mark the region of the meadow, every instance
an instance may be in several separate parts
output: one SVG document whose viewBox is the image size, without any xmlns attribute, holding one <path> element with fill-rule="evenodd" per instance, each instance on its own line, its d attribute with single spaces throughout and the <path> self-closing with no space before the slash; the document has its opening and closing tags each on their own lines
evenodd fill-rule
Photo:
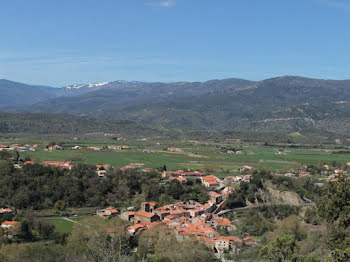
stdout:
<svg viewBox="0 0 350 262">
<path fill-rule="evenodd" d="M 47 160 L 54 160 L 80 162 L 92 164 L 109 164 L 115 167 L 121 167 L 133 163 L 143 163 L 144 167 L 153 168 L 157 168 L 161 167 L 165 164 L 168 170 L 187 169 L 203 170 L 217 175 L 223 177 L 235 172 L 241 165 L 249 165 L 255 168 L 262 168 L 274 170 L 278 172 L 286 171 L 291 168 L 301 167 L 305 165 L 310 165 L 331 164 L 335 161 L 344 164 L 350 161 L 350 155 L 345 152 L 337 153 L 337 150 L 332 147 L 323 149 L 305 148 L 285 148 L 283 146 L 265 146 L 260 143 L 240 143 L 192 142 L 184 141 L 162 140 L 138 141 L 140 140 L 120 141 L 112 141 L 111 139 L 89 140 L 64 140 L 56 142 L 63 145 L 64 150 L 56 150 L 49 152 L 42 150 L 53 140 L 27 139 L 15 141 L 20 144 L 39 144 L 39 149 L 34 152 L 20 152 L 22 158 L 29 157 L 32 161 L 41 162 Z M 98 151 L 87 150 L 88 146 L 104 147 L 108 145 L 128 145 L 129 149 L 122 150 L 118 151 L 105 149 Z M 244 154 L 228 154 L 223 151 L 221 147 L 234 148 Z M 165 149 L 171 146 L 177 147 L 183 150 L 183 152 L 177 153 L 170 152 Z M 77 145 L 81 146 L 82 150 L 72 150 L 71 147 Z M 286 154 L 278 154 L 279 149 L 284 149 Z M 1 141 L 1 143 L 15 143 L 8 141 Z M 142 152 L 147 149 L 150 152 Z"/>
<path fill-rule="evenodd" d="M 74 223 L 74 222 L 61 218 L 56 218 L 58 219 L 49 219 L 50 223 L 53 223 L 51 224 L 55 225 L 56 231 L 59 233 L 68 233 L 72 232 L 73 227 Z"/>
</svg>

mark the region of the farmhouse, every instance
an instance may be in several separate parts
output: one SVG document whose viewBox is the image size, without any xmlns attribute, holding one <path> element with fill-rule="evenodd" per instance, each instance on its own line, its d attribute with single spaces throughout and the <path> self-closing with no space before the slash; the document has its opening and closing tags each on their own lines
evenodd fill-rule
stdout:
<svg viewBox="0 0 350 262">
<path fill-rule="evenodd" d="M 16 221 L 4 221 L 3 223 L 2 221 L 1 227 L 5 229 L 15 229 L 19 227 L 20 225 L 20 223 Z"/>
<path fill-rule="evenodd" d="M 71 170 L 73 168 L 73 164 L 70 163 L 72 162 L 53 161 L 45 161 L 44 160 L 43 165 L 48 166 L 55 166 L 61 168 L 63 168 Z"/>
<path fill-rule="evenodd" d="M 172 152 L 179 152 L 177 153 L 183 152 L 183 150 L 179 148 L 173 147 L 169 147 L 168 146 L 167 151 Z"/>
</svg>

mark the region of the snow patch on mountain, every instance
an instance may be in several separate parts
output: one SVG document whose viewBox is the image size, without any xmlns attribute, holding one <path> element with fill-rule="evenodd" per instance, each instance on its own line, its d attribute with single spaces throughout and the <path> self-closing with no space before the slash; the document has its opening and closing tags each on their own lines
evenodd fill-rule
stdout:
<svg viewBox="0 0 350 262">
<path fill-rule="evenodd" d="M 66 89 L 74 90 L 72 89 L 79 89 L 83 87 L 87 87 L 90 88 L 103 86 L 109 83 L 110 82 L 104 82 L 100 83 L 96 83 L 82 84 L 76 84 L 68 86 L 67 85 Z"/>
</svg>

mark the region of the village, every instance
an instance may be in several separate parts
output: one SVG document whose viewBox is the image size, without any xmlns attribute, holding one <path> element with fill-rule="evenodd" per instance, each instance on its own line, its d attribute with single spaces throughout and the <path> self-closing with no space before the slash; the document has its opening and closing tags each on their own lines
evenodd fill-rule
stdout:
<svg viewBox="0 0 350 262">
<path fill-rule="evenodd" d="M 141 162 L 135 162 L 119 167 L 115 167 L 109 164 L 103 163 L 92 165 L 98 178 L 103 180 L 115 172 L 119 172 L 123 175 L 128 175 L 133 170 L 145 176 L 152 172 L 161 177 L 161 183 L 172 183 L 187 184 L 191 181 L 199 182 L 204 189 L 209 199 L 204 204 L 194 200 L 171 202 L 160 205 L 153 201 L 143 202 L 139 206 L 121 207 L 115 207 L 97 208 L 92 215 L 107 219 L 117 217 L 128 222 L 127 233 L 131 236 L 137 236 L 150 229 L 161 230 L 165 227 L 173 233 L 178 241 L 192 240 L 201 242 L 214 252 L 215 256 L 223 261 L 227 255 L 232 256 L 239 255 L 242 249 L 259 246 L 261 240 L 243 231 L 239 231 L 233 221 L 226 217 L 227 212 L 235 212 L 235 209 L 225 210 L 225 204 L 229 198 L 242 183 L 250 183 L 254 177 L 255 167 L 245 164 L 225 176 L 220 177 L 210 172 L 198 169 L 190 169 L 168 170 L 165 166 L 158 169 L 147 167 Z M 29 165 L 39 165 L 70 171 L 78 164 L 73 161 L 43 160 L 43 161 L 23 159 L 17 159 L 14 163 L 14 168 L 21 169 Z M 21 226 L 21 222 L 15 221 L 16 208 L 11 207 L 0 207 L 1 228 L 10 239 Z M 49 152 L 65 150 L 82 150 L 82 146 L 76 145 L 68 149 L 56 144 L 40 149 L 39 145 L 27 145 L 21 146 L 17 144 L 11 146 L 1 145 L 0 150 L 5 151 L 21 152 L 42 150 L 48 153 L 48 159 L 50 156 Z M 327 165 L 323 165 L 318 172 L 320 186 L 323 186 L 322 181 L 338 181 L 340 176 L 348 174 L 346 170 Z M 282 173 L 277 172 L 273 175 L 287 177 L 293 179 L 300 179 L 314 176 L 315 172 L 312 166 L 306 166 L 290 169 Z M 84 148 L 90 151 L 114 151 L 131 150 L 128 145 L 107 145 L 105 146 L 89 146 Z M 168 147 L 163 150 L 170 154 L 183 154 L 184 150 L 177 147 Z M 135 149 L 139 152 L 147 154 L 154 151 L 143 149 Z M 235 151 L 239 155 L 243 155 L 243 151 Z M 280 150 L 278 154 L 286 154 Z"/>
<path fill-rule="evenodd" d="M 165 225 L 175 233 L 178 240 L 182 241 L 186 239 L 201 241 L 211 249 L 220 257 L 227 253 L 233 254 L 237 254 L 242 246 L 254 246 L 258 244 L 257 240 L 245 233 L 239 237 L 231 234 L 236 231 L 235 226 L 227 219 L 220 216 L 220 212 L 225 201 L 233 191 L 233 186 L 241 181 L 249 182 L 252 176 L 248 174 L 235 177 L 228 177 L 222 180 L 212 175 L 208 175 L 203 172 L 196 171 L 190 172 L 186 172 L 181 169 L 176 171 L 164 171 L 161 173 L 162 177 L 170 182 L 174 180 L 184 183 L 189 179 L 199 179 L 204 187 L 208 190 L 209 200 L 203 204 L 193 200 L 185 202 L 170 203 L 163 206 L 159 206 L 154 202 L 142 202 L 139 211 L 126 211 L 119 214 L 117 209 L 111 207 L 97 211 L 95 215 L 106 217 L 119 215 L 123 219 L 134 224 L 127 228 L 130 235 L 135 235 L 161 224 Z M 242 170 L 253 169 L 248 166 L 243 166 Z M 224 235 L 220 235 L 220 232 L 228 232 Z"/>
<path fill-rule="evenodd" d="M 207 175 L 205 172 L 176 170 L 178 171 L 164 171 L 159 174 L 167 182 L 176 181 L 180 183 L 184 183 L 189 179 L 200 179 L 203 187 L 207 189 L 209 200 L 203 204 L 193 200 L 185 202 L 170 203 L 163 206 L 159 206 L 154 202 L 142 202 L 139 211 L 128 210 L 122 213 L 116 208 L 110 207 L 96 211 L 95 215 L 107 218 L 118 216 L 132 224 L 127 228 L 127 232 L 131 235 L 136 235 L 146 230 L 161 224 L 165 225 L 175 233 L 178 240 L 181 241 L 188 239 L 202 242 L 210 248 L 220 259 L 225 253 L 234 254 L 238 254 L 242 246 L 248 247 L 257 245 L 258 241 L 247 234 L 239 236 L 235 236 L 231 233 L 237 232 L 235 226 L 227 219 L 220 216 L 220 212 L 225 201 L 233 191 L 233 186 L 241 181 L 249 182 L 252 176 L 249 174 L 244 174 L 234 177 L 227 177 L 222 180 L 213 175 Z M 0 208 L 0 217 L 9 219 L 2 222 L 1 228 L 10 234 L 20 227 L 20 222 L 12 221 L 14 214 L 14 210 L 9 208 Z M 44 161 L 43 165 L 67 169 L 72 169 L 73 165 L 69 162 L 51 161 Z M 105 177 L 110 167 L 109 165 L 96 165 L 96 172 L 99 177 Z M 119 169 L 125 171 L 130 168 L 138 168 L 141 166 L 133 165 L 126 166 Z M 242 166 L 240 170 L 244 172 L 252 170 L 252 167 L 246 166 Z M 26 161 L 23 165 L 34 165 L 33 161 Z M 218 232 L 227 232 L 224 236 Z M 149 170 L 139 169 L 143 172 L 147 172 Z"/>
</svg>

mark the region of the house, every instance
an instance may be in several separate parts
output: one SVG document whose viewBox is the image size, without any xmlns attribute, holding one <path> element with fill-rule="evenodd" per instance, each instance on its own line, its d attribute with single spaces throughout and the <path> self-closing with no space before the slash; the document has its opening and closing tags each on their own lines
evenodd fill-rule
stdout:
<svg viewBox="0 0 350 262">
<path fill-rule="evenodd" d="M 142 211 L 139 211 L 135 212 L 135 218 L 137 217 L 140 221 L 145 222 L 146 222 L 150 223 L 155 222 L 160 220 L 159 216 L 153 213 L 147 212 L 140 210 Z"/>
<path fill-rule="evenodd" d="M 141 210 L 147 212 L 154 212 L 157 204 L 154 202 L 142 202 L 141 205 Z"/>
<path fill-rule="evenodd" d="M 239 168 L 240 173 L 241 172 L 251 171 L 253 168 L 253 167 L 246 165 L 245 165 Z"/>
<path fill-rule="evenodd" d="M 102 150 L 102 149 L 98 147 L 94 147 L 93 146 L 86 148 L 89 150 L 98 151 Z"/>
<path fill-rule="evenodd" d="M 225 187 L 221 192 L 222 197 L 223 195 L 223 199 L 227 199 L 232 193 L 233 195 L 234 190 L 231 186 L 227 186 L 229 187 Z"/>
<path fill-rule="evenodd" d="M 220 253 L 228 252 L 230 248 L 230 243 L 229 239 L 222 237 L 218 237 L 213 240 L 215 249 Z"/>
<path fill-rule="evenodd" d="M 288 172 L 284 174 L 284 176 L 289 177 L 295 177 L 296 175 L 296 174 Z"/>
<path fill-rule="evenodd" d="M 175 171 L 163 171 L 162 173 L 162 177 L 164 178 L 168 176 L 179 177 L 177 176 L 188 177 L 198 177 L 205 176 L 205 172 L 196 171 L 190 172 L 186 172 L 183 170 L 179 170 Z"/>
<path fill-rule="evenodd" d="M 96 168 L 99 170 L 109 170 L 110 169 L 110 165 L 106 164 L 104 165 L 96 165 Z"/>
<path fill-rule="evenodd" d="M 16 221 L 5 221 L 1 223 L 1 227 L 5 229 L 15 229 L 19 227 L 20 225 L 20 223 Z"/>
<path fill-rule="evenodd" d="M 135 169 L 140 168 L 145 164 L 141 163 L 131 163 L 128 165 L 124 166 L 119 169 L 124 172 L 125 171 L 129 169 Z"/>
<path fill-rule="evenodd" d="M 187 181 L 187 179 L 181 176 L 177 177 L 170 177 L 170 178 L 171 181 L 175 180 L 180 182 L 181 183 L 186 183 Z"/>
<path fill-rule="evenodd" d="M 202 184 L 206 187 L 210 189 L 214 189 L 218 187 L 219 187 L 219 185 L 218 181 L 216 177 L 212 175 L 208 175 L 208 176 L 201 177 Z"/>
<path fill-rule="evenodd" d="M 111 166 L 107 164 L 105 165 L 96 165 L 96 173 L 98 176 L 99 177 L 104 177 L 109 174 L 108 173 L 107 171 L 110 167 Z"/>
<path fill-rule="evenodd" d="M 32 165 L 35 163 L 31 161 L 26 161 L 22 164 L 25 165 Z"/>
<path fill-rule="evenodd" d="M 0 208 L 0 216 L 11 216 L 15 213 L 14 212 L 12 209 L 8 208 Z"/>
<path fill-rule="evenodd" d="M 154 169 L 150 168 L 144 168 L 143 167 L 142 172 L 147 173 L 149 173 Z"/>
<path fill-rule="evenodd" d="M 183 152 L 183 150 L 179 148 L 173 147 L 169 147 L 168 146 L 167 151 L 172 152 L 177 152 L 178 153 Z"/>
<path fill-rule="evenodd" d="M 107 207 L 109 208 L 98 210 L 96 211 L 96 215 L 103 217 L 114 216 L 116 216 L 118 214 L 118 210 L 112 207 Z"/>
<path fill-rule="evenodd" d="M 243 242 L 245 246 L 252 246 L 257 245 L 257 240 L 249 236 L 243 238 Z"/>
<path fill-rule="evenodd" d="M 70 163 L 72 162 L 53 161 L 43 161 L 43 164 L 46 166 L 55 166 L 61 168 L 63 168 L 71 170 L 73 168 L 73 164 Z"/>
<path fill-rule="evenodd" d="M 210 199 L 214 201 L 216 205 L 217 204 L 218 204 L 223 201 L 222 195 L 219 194 L 213 191 L 210 191 L 209 193 Z"/>
<path fill-rule="evenodd" d="M 310 176 L 310 172 L 302 171 L 299 173 L 300 178 L 301 177 L 303 177 Z"/>
<path fill-rule="evenodd" d="M 236 177 L 232 176 L 228 176 L 224 178 L 224 181 L 226 185 L 233 185 L 236 181 L 237 183 Z"/>
<path fill-rule="evenodd" d="M 252 175 L 248 174 L 249 175 L 245 175 L 242 180 L 244 181 L 242 182 L 246 182 L 249 183 L 251 181 Z"/>
<path fill-rule="evenodd" d="M 0 151 L 8 151 L 9 150 L 9 146 L 5 145 L 0 145 Z"/>
<path fill-rule="evenodd" d="M 120 215 L 121 219 L 129 221 L 133 220 L 131 219 L 134 218 L 134 214 L 136 214 L 132 211 L 126 211 L 128 212 L 124 212 Z"/>
<path fill-rule="evenodd" d="M 119 145 L 110 145 L 106 147 L 111 150 L 118 150 L 118 151 L 122 149 L 123 148 Z"/>
<path fill-rule="evenodd" d="M 75 150 L 80 150 L 81 148 L 81 147 L 77 145 L 75 146 L 74 146 L 70 149 Z"/>
<path fill-rule="evenodd" d="M 106 170 L 96 170 L 96 172 L 97 176 L 101 178 L 107 176 L 108 174 Z"/>
<path fill-rule="evenodd" d="M 147 226 L 140 224 L 134 224 L 136 225 L 129 226 L 127 229 L 127 230 L 130 235 L 134 235 L 139 232 L 144 230 L 148 227 Z"/>
<path fill-rule="evenodd" d="M 46 149 L 48 149 L 48 151 L 59 150 L 63 150 L 63 147 L 62 147 L 58 145 L 52 145 L 54 146 L 50 146 Z"/>
<path fill-rule="evenodd" d="M 228 229 L 226 230 L 231 231 L 236 228 L 232 225 L 231 221 L 225 218 L 220 217 L 216 216 L 214 217 L 213 217 L 211 221 L 207 222 L 209 223 L 217 230 Z"/>
</svg>

